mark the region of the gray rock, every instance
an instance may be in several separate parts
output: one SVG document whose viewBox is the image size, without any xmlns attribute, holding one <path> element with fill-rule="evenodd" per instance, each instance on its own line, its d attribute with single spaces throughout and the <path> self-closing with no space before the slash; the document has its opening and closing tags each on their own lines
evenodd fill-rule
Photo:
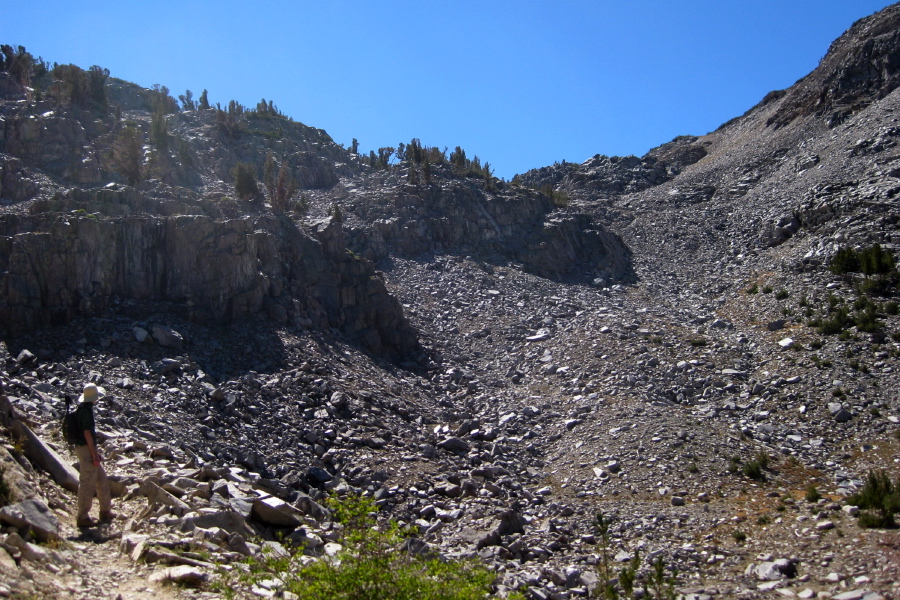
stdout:
<svg viewBox="0 0 900 600">
<path fill-rule="evenodd" d="M 855 589 L 832 596 L 832 600 L 862 600 L 869 592 L 864 589 Z"/>
<path fill-rule="evenodd" d="M 214 512 L 206 512 L 202 514 L 192 513 L 181 519 L 180 524 L 181 531 L 188 532 L 193 531 L 195 527 L 206 529 L 218 528 L 231 534 L 237 534 L 245 536 L 255 536 L 256 532 L 249 526 L 242 515 L 232 510 L 223 510 Z"/>
<path fill-rule="evenodd" d="M 784 577 L 776 562 L 768 561 L 760 564 L 753 568 L 753 572 L 757 579 L 761 581 L 776 581 L 781 579 Z"/>
<path fill-rule="evenodd" d="M 767 327 L 768 331 L 777 331 L 783 329 L 786 323 L 785 319 L 780 319 L 767 323 Z"/>
<path fill-rule="evenodd" d="M 839 423 L 844 423 L 850 421 L 852 418 L 852 413 L 846 409 L 842 409 L 833 415 L 834 420 Z"/>
<path fill-rule="evenodd" d="M 438 447 L 449 452 L 458 453 L 468 452 L 469 448 L 469 444 L 457 437 L 448 437 L 438 443 Z"/>
<path fill-rule="evenodd" d="M 504 512 L 490 520 L 485 527 L 476 529 L 472 528 L 468 528 L 464 529 L 461 535 L 462 539 L 475 545 L 477 549 L 500 544 L 502 536 L 510 535 L 516 533 L 524 533 L 524 527 L 519 515 L 514 511 L 510 510 Z"/>
<path fill-rule="evenodd" d="M 149 577 L 150 583 L 164 583 L 168 582 L 182 585 L 195 586 L 199 585 L 205 582 L 209 579 L 209 575 L 196 567 L 185 565 L 170 567 L 163 570 L 152 573 Z"/>
<path fill-rule="evenodd" d="M 37 539 L 43 542 L 58 541 L 60 537 L 60 525 L 56 516 L 46 504 L 38 499 L 32 498 L 18 503 L 0 508 L 0 521 L 24 531 L 31 530 Z"/>
<path fill-rule="evenodd" d="M 253 502 L 252 516 L 266 524 L 278 527 L 297 527 L 303 523 L 303 512 L 280 499 L 273 496 L 271 497 L 258 499 Z"/>
</svg>

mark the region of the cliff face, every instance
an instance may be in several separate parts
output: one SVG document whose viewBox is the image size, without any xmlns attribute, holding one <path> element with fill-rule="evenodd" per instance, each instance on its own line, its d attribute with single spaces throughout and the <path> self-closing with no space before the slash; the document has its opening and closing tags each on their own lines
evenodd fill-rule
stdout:
<svg viewBox="0 0 900 600">
<path fill-rule="evenodd" d="M 339 223 L 322 223 L 317 229 L 315 238 L 296 228 L 289 220 L 269 217 L 218 220 L 196 215 L 161 217 L 139 215 L 107 219 L 65 216 L 49 219 L 8 216 L 0 222 L 0 299 L 0 325 L 4 333 L 14 334 L 49 325 L 63 324 L 77 314 L 93 313 L 122 300 L 171 303 L 171 310 L 188 319 L 207 324 L 229 321 L 264 311 L 277 323 L 320 328 L 335 327 L 373 352 L 395 359 L 412 356 L 418 349 L 416 335 L 403 316 L 399 303 L 390 296 L 368 262 L 346 254 Z"/>
<path fill-rule="evenodd" d="M 769 117 L 767 124 L 780 128 L 801 116 L 814 115 L 821 117 L 832 127 L 876 101 L 887 96 L 900 84 L 900 6 L 894 4 L 876 14 L 858 21 L 833 43 L 817 68 L 784 93 L 784 99 L 777 111 Z"/>
<path fill-rule="evenodd" d="M 600 221 L 579 213 L 560 210 L 548 196 L 527 188 L 495 189 L 487 193 L 482 187 L 463 180 L 450 179 L 428 186 L 409 186 L 386 180 L 370 187 L 370 191 L 354 189 L 342 200 L 353 218 L 349 220 L 350 244 L 356 251 L 376 261 L 394 254 L 410 258 L 422 254 L 461 251 L 480 254 L 487 260 L 519 262 L 525 270 L 550 278 L 582 277 L 627 280 L 632 276 L 629 250 L 616 235 L 605 228 Z"/>
<path fill-rule="evenodd" d="M 336 328 L 374 352 L 396 358 L 418 355 L 416 336 L 369 261 L 429 254 L 473 254 L 486 261 L 515 263 L 543 277 L 609 281 L 632 279 L 631 254 L 620 239 L 594 218 L 566 209 L 565 202 L 524 186 L 512 186 L 483 175 L 477 162 L 460 167 L 433 153 L 430 171 L 421 154 L 377 163 L 335 144 L 325 132 L 294 121 L 263 102 L 253 110 L 231 102 L 226 110 L 178 105 L 164 90 L 147 90 L 114 78 L 76 95 L 87 74 L 72 66 L 39 73 L 36 64 L 29 89 L 18 84 L 11 74 L 0 74 L 0 331 L 13 334 L 95 313 L 118 302 L 168 302 L 180 315 L 204 323 L 226 322 L 263 312 L 278 322 L 321 329 Z M 237 166 L 250 170 L 258 190 L 238 197 L 235 176 Z"/>
</svg>

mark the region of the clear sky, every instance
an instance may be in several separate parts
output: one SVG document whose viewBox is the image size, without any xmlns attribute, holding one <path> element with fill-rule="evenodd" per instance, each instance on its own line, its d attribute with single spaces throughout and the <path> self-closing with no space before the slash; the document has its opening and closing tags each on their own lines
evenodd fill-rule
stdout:
<svg viewBox="0 0 900 600">
<path fill-rule="evenodd" d="M 326 130 L 337 142 L 349 145 L 354 136 L 365 151 L 418 138 L 428 146 L 460 146 L 490 163 L 501 178 L 558 161 L 582 162 L 595 154 L 639 155 L 682 134 L 703 135 L 756 104 L 769 90 L 786 88 L 815 67 L 831 43 L 856 20 L 891 4 L 883 0 L 498 0 L 334 1 L 324 0 L 116 1 L 6 0 L 0 9 L 0 42 L 23 46 L 46 61 L 108 68 L 113 76 L 148 87 L 155 83 L 167 86 L 174 97 L 190 88 L 196 98 L 206 88 L 212 103 L 236 100 L 251 107 L 264 97 L 297 121 Z"/>
</svg>

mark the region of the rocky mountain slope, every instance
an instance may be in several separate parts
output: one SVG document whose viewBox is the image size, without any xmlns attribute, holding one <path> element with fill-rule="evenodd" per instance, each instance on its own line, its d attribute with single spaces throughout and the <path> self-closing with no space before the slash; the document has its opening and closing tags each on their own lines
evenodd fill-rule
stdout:
<svg viewBox="0 0 900 600">
<path fill-rule="evenodd" d="M 158 563 L 181 563 L 210 576 L 212 559 L 226 563 L 293 539 L 318 556 L 341 537 L 321 504 L 327 494 L 363 493 L 447 557 L 477 556 L 498 573 L 497 594 L 521 588 L 536 599 L 584 597 L 596 589 L 601 556 L 594 516 L 599 510 L 611 521 L 608 556 L 625 563 L 635 554 L 664 561 L 685 598 L 896 597 L 900 540 L 895 530 L 861 528 L 848 501 L 874 469 L 900 473 L 900 326 L 895 269 L 831 269 L 840 250 L 897 252 L 900 189 L 896 22 L 899 6 L 857 22 L 837 40 L 814 72 L 706 136 L 682 136 L 640 158 L 595 156 L 582 164 L 556 164 L 500 182 L 479 161 L 410 143 L 397 157 L 357 155 L 263 102 L 254 109 L 178 106 L 163 89 L 144 90 L 96 71 L 34 67 L 24 77 L 18 52 L 9 48 L 0 80 L 0 197 L 2 204 L 0 319 L 4 333 L 4 466 L 18 503 L 31 498 L 60 543 L 36 544 L 42 534 L 3 514 L 0 594 L 90 595 L 122 579 L 122 596 L 216 597 L 215 591 L 157 587 L 145 579 Z M 107 386 L 112 398 L 98 408 L 124 519 L 107 529 L 79 534 L 72 526 L 73 495 L 39 458 L 47 447 L 67 456 L 56 431 L 64 393 L 75 394 L 87 380 Z M 102 557 L 115 566 L 90 574 L 81 559 Z M 255 191 L 239 179 L 246 164 L 259 182 Z M 25 426 L 50 447 L 23 437 Z M 279 594 L 276 581 L 256 595 Z"/>
</svg>

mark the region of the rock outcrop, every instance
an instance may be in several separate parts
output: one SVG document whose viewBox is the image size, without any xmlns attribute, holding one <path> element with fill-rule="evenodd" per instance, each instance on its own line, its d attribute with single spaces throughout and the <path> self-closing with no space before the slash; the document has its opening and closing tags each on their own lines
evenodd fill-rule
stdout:
<svg viewBox="0 0 900 600">
<path fill-rule="evenodd" d="M 560 278 L 570 276 L 616 280 L 628 280 L 632 277 L 630 252 L 618 236 L 606 229 L 600 221 L 584 214 L 558 209 L 547 195 L 525 188 L 516 188 L 487 192 L 481 187 L 452 177 L 440 185 L 392 187 L 390 183 L 378 187 L 374 194 L 354 189 L 344 203 L 348 205 L 347 211 L 356 218 L 350 221 L 350 243 L 355 251 L 374 260 L 384 259 L 392 253 L 409 258 L 424 254 L 467 252 L 477 253 L 487 260 L 512 261 L 522 264 L 525 269 L 545 277 Z"/>
<path fill-rule="evenodd" d="M 101 219 L 81 216 L 59 216 L 55 218 L 23 218 L 7 215 L 0 224 L 0 262 L 3 272 L 0 282 L 0 326 L 5 333 L 20 333 L 39 327 L 64 324 L 79 314 L 95 314 L 112 304 L 127 301 L 170 303 L 173 313 L 200 323 L 228 322 L 265 311 L 277 323 L 338 329 L 373 352 L 396 359 L 415 355 L 418 348 L 415 332 L 408 326 L 398 302 L 389 295 L 369 262 L 347 255 L 337 222 L 319 227 L 316 240 L 288 220 L 269 217 L 217 220 L 195 215 L 160 217 L 141 215 Z"/>
</svg>

